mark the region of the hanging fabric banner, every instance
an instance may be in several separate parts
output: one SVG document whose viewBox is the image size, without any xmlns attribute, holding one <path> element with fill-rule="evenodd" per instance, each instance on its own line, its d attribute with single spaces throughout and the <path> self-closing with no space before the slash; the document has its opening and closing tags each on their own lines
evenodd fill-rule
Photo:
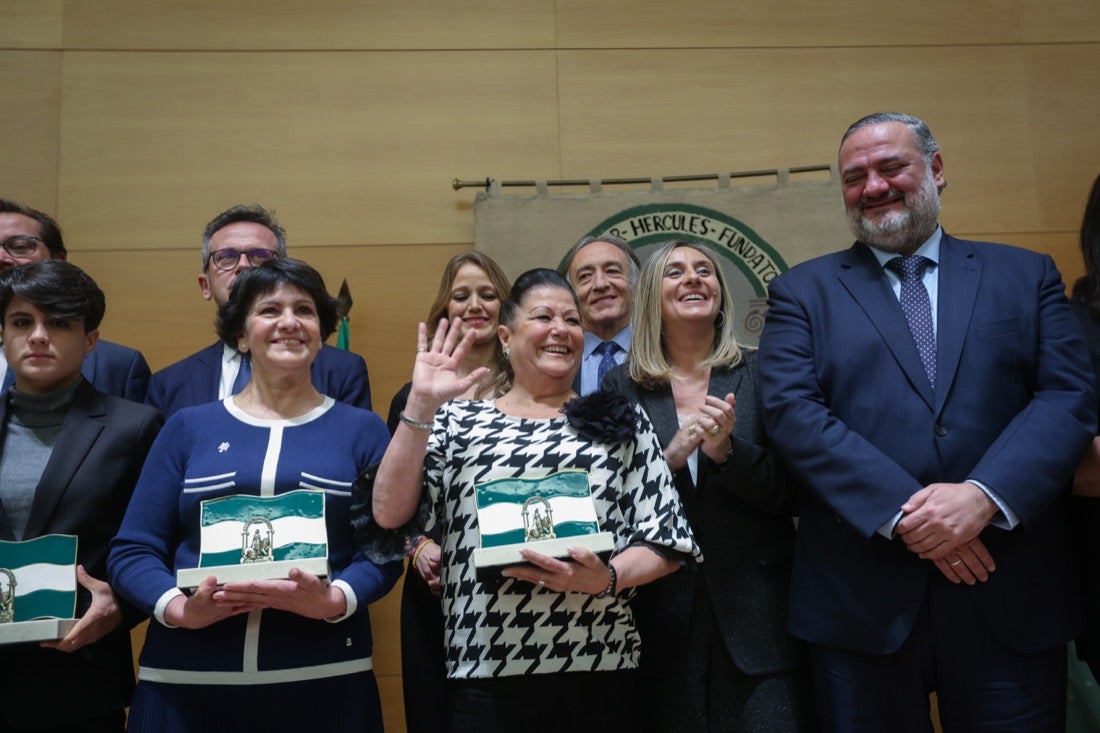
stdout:
<svg viewBox="0 0 1100 733">
<path fill-rule="evenodd" d="M 835 177 L 828 181 L 792 181 L 781 170 L 778 183 L 729 185 L 729 177 L 720 178 L 718 187 L 705 189 L 665 188 L 657 178 L 648 190 L 608 192 L 598 190 L 585 194 L 506 195 L 497 186 L 477 195 L 474 203 L 476 248 L 495 259 L 511 277 L 533 267 L 558 267 L 566 251 L 584 235 L 612 234 L 629 242 L 641 260 L 661 244 L 676 239 L 707 246 L 718 254 L 734 300 L 738 338 L 745 344 L 756 345 L 762 327 L 769 281 L 792 265 L 818 255 L 848 246 L 853 240 L 845 221 L 840 186 Z"/>
</svg>

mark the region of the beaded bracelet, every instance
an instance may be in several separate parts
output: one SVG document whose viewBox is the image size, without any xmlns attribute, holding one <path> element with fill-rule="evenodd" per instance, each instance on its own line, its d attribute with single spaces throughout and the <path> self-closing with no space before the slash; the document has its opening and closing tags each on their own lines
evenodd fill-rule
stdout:
<svg viewBox="0 0 1100 733">
<path fill-rule="evenodd" d="M 401 421 L 413 428 L 426 431 L 430 431 L 433 426 L 433 422 L 421 422 L 409 417 L 402 411 L 399 416 Z"/>
<path fill-rule="evenodd" d="M 608 568 L 610 576 L 608 585 L 605 590 L 595 595 L 596 598 L 602 598 L 615 595 L 617 590 L 617 580 L 618 582 L 617 572 L 613 564 L 608 563 Z"/>
<path fill-rule="evenodd" d="M 411 557 L 412 564 L 415 566 L 420 555 L 424 548 L 430 544 L 434 544 L 434 540 L 429 537 L 423 537 L 414 550 Z"/>
</svg>

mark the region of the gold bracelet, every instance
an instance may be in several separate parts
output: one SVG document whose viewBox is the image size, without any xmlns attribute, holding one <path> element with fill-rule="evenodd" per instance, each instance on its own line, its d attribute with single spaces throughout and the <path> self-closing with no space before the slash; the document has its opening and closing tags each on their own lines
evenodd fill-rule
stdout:
<svg viewBox="0 0 1100 733">
<path fill-rule="evenodd" d="M 425 431 L 430 431 L 433 426 L 433 422 L 422 422 L 409 417 L 402 411 L 399 416 L 401 421 L 413 428 Z"/>
<path fill-rule="evenodd" d="M 415 567 L 421 553 L 427 545 L 434 544 L 434 540 L 429 537 L 424 537 L 414 550 L 412 557 L 412 563 Z"/>
</svg>

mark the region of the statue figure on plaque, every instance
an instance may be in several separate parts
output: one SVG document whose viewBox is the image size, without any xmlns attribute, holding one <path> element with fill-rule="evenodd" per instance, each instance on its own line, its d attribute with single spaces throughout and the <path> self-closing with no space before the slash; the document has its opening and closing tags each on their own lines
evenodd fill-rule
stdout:
<svg viewBox="0 0 1100 733">
<path fill-rule="evenodd" d="M 556 538 L 553 521 L 553 511 L 550 502 L 542 496 L 535 495 L 528 498 L 522 506 L 522 513 L 525 532 L 525 542 Z M 541 509 L 545 509 L 545 514 L 542 513 Z"/>
<path fill-rule="evenodd" d="M 266 517 L 254 516 L 245 523 L 242 530 L 242 547 L 240 563 L 274 562 L 273 550 L 273 525 Z M 249 541 L 249 532 L 253 527 L 251 538 Z M 261 528 L 266 530 L 266 534 L 261 534 Z"/>
<path fill-rule="evenodd" d="M 13 621 L 14 617 L 14 608 L 15 590 L 17 583 L 15 574 L 9 568 L 0 568 L 0 577 L 4 578 L 7 582 L 0 581 L 0 623 L 9 623 Z"/>
</svg>

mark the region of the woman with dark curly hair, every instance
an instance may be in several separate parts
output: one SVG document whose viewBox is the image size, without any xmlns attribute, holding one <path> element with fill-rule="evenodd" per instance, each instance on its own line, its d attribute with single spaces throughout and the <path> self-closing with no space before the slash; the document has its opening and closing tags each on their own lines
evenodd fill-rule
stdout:
<svg viewBox="0 0 1100 733">
<path fill-rule="evenodd" d="M 373 485 L 373 515 L 379 526 L 395 528 L 412 519 L 422 501 L 429 525 L 440 524 L 447 664 L 454 697 L 453 731 L 587 731 L 632 730 L 638 727 L 635 678 L 640 642 L 628 601 L 636 588 L 700 558 L 678 502 L 656 438 L 643 414 L 625 399 L 599 392 L 579 400 L 572 389 L 583 342 L 577 300 L 566 282 L 553 270 L 540 269 L 521 274 L 502 307 L 498 334 L 508 362 L 512 388 L 494 400 L 448 401 L 485 376 L 480 368 L 460 379 L 457 370 L 474 337 L 442 322 L 431 341 L 421 323 L 410 397 Z M 476 558 L 499 528 L 494 519 L 525 491 L 517 483 L 553 497 L 550 487 L 573 486 L 580 481 L 581 496 L 553 516 L 536 512 L 517 542 L 555 530 L 564 536 L 571 523 L 583 523 L 586 500 L 593 524 L 613 538 L 613 553 L 607 562 L 573 536 L 561 540 L 561 554 L 521 549 L 522 564 L 504 568 L 502 581 L 479 577 Z"/>
<path fill-rule="evenodd" d="M 263 731 L 382 731 L 381 706 L 372 666 L 372 638 L 367 606 L 387 593 L 400 575 L 400 563 L 376 564 L 356 552 L 349 515 L 352 484 L 363 471 L 380 461 L 389 437 L 379 416 L 321 394 L 312 384 L 310 366 L 337 322 L 335 303 L 318 272 L 302 261 L 276 257 L 239 274 L 216 320 L 219 337 L 248 356 L 252 377 L 242 391 L 221 401 L 182 409 L 171 417 L 151 450 L 108 560 L 113 587 L 152 618 L 141 655 L 137 686 L 129 717 L 129 730 L 161 733 Z M 223 582 L 214 567 L 188 595 L 177 587 L 177 570 L 200 567 L 202 504 L 230 497 L 249 507 L 244 532 L 257 515 L 274 525 L 265 541 L 274 561 L 302 560 L 302 547 L 317 538 L 292 533 L 321 507 L 327 550 L 328 574 L 314 574 L 294 565 L 280 578 Z M 269 499 L 293 493 L 315 507 L 313 514 L 293 514 L 286 525 L 268 509 Z M 241 515 L 225 512 L 228 538 L 241 537 Z M 245 548 L 237 546 L 238 556 L 214 565 L 246 562 Z M 249 550 L 265 551 L 263 538 L 256 536 Z M 274 548 L 276 532 L 286 540 Z"/>
</svg>

